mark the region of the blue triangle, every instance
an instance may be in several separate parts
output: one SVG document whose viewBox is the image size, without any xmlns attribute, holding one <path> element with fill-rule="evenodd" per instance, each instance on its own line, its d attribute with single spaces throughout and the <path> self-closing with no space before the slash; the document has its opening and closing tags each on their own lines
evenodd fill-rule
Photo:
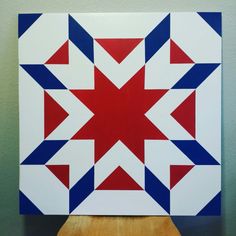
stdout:
<svg viewBox="0 0 236 236">
<path fill-rule="evenodd" d="M 27 29 L 43 14 L 36 13 L 38 14 L 19 14 L 18 17 L 18 37 L 20 38 Z"/>
<path fill-rule="evenodd" d="M 221 211 L 221 192 L 219 192 L 203 209 L 196 215 L 220 215 Z"/>
<path fill-rule="evenodd" d="M 38 215 L 42 215 L 43 213 L 34 205 L 32 201 L 28 198 L 20 191 L 19 193 L 20 195 L 19 194 L 20 206 L 20 214 L 25 214 Z"/>
<path fill-rule="evenodd" d="M 221 37 L 222 35 L 222 29 L 221 20 L 222 16 L 220 12 L 210 12 L 212 13 L 204 12 L 198 12 L 198 14 L 213 28 Z"/>
</svg>

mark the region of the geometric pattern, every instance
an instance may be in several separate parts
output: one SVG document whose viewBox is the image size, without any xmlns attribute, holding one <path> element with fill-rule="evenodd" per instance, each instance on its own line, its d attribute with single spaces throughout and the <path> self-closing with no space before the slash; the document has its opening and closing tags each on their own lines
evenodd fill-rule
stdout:
<svg viewBox="0 0 236 236">
<path fill-rule="evenodd" d="M 20 191 L 19 196 L 21 214 L 105 215 L 220 215 L 221 181 L 221 18 L 221 13 L 187 12 L 185 13 L 137 13 L 75 14 L 19 14 L 19 90 L 20 112 Z"/>
</svg>

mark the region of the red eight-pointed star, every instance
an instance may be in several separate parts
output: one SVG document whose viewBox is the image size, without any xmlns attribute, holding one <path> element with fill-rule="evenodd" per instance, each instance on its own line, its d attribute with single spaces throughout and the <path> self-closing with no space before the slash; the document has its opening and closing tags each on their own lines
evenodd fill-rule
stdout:
<svg viewBox="0 0 236 236">
<path fill-rule="evenodd" d="M 153 89 L 151 90 L 144 89 L 144 73 L 145 67 L 141 68 L 125 85 L 119 89 L 100 71 L 95 66 L 95 89 L 91 90 L 71 90 L 71 92 L 89 108 L 95 115 L 71 138 L 73 139 L 95 139 L 95 163 L 120 139 L 143 163 L 144 161 L 144 139 L 158 139 L 160 140 L 167 139 L 163 133 L 144 115 L 168 90 Z"/>
</svg>

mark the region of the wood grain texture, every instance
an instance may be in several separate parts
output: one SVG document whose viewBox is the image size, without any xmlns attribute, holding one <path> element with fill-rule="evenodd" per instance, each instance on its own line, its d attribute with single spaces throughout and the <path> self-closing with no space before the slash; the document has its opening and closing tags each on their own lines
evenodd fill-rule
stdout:
<svg viewBox="0 0 236 236">
<path fill-rule="evenodd" d="M 69 216 L 65 223 L 58 232 L 58 236 L 134 236 L 180 236 L 179 232 L 173 223 L 170 217 L 144 216 L 140 217 L 112 216 Z"/>
</svg>

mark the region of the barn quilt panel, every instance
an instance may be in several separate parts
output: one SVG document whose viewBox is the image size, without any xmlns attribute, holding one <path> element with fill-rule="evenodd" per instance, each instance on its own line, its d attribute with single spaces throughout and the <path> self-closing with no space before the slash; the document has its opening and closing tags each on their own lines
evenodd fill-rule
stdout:
<svg viewBox="0 0 236 236">
<path fill-rule="evenodd" d="M 19 14 L 19 93 L 20 115 L 20 214 L 123 215 L 220 215 L 221 167 L 221 38 L 222 34 L 220 13 L 194 12 L 184 13 L 141 13 Z"/>
</svg>

